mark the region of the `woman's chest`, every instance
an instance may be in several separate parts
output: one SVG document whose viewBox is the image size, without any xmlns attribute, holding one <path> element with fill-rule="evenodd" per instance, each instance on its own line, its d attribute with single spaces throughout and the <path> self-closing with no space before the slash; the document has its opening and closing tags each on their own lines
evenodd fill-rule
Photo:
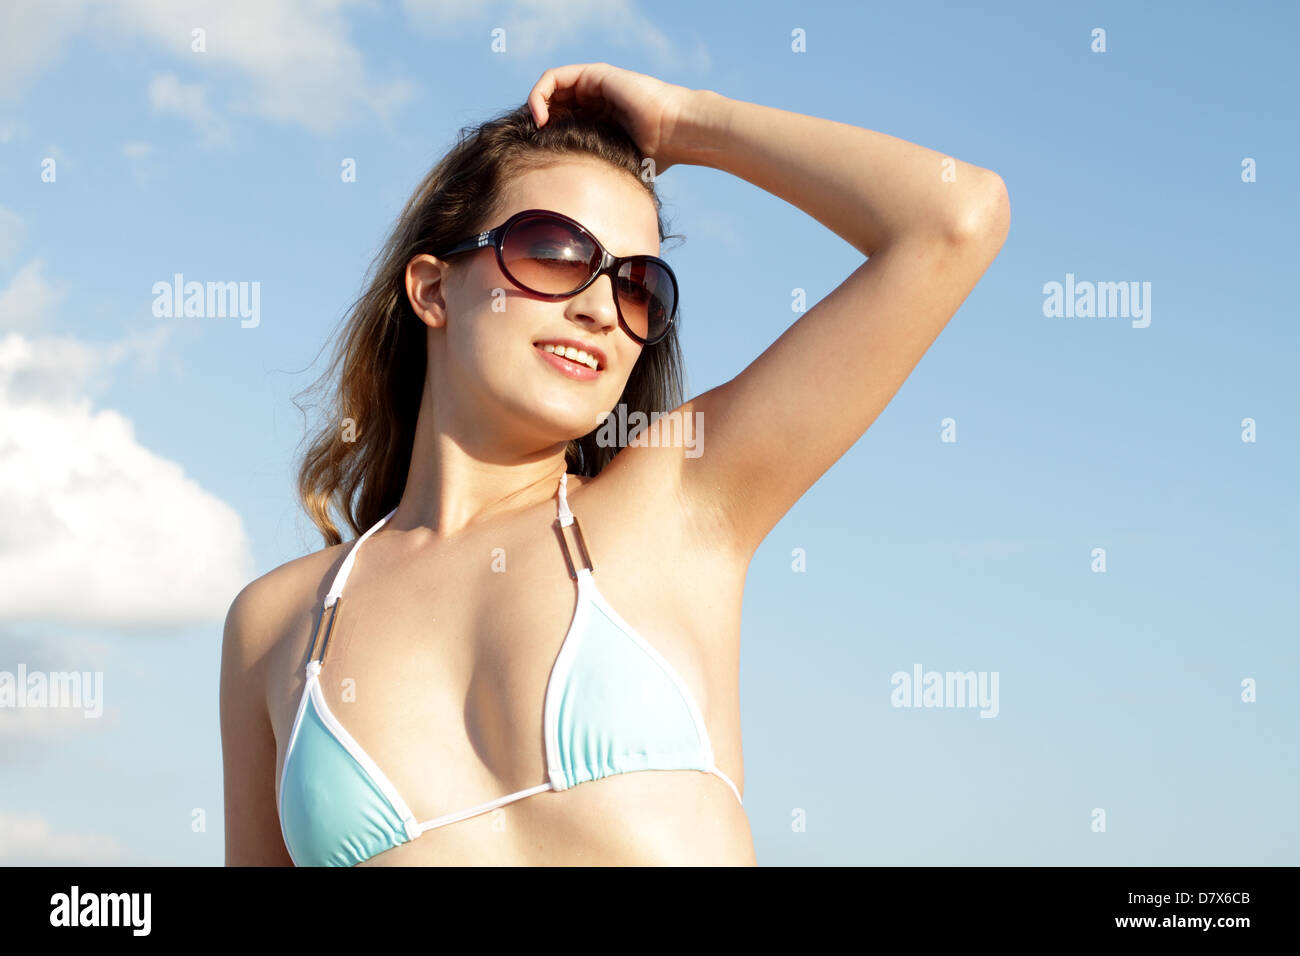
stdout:
<svg viewBox="0 0 1300 956">
<path fill-rule="evenodd" d="M 739 628 L 739 596 L 730 592 L 724 569 L 673 561 L 642 545 L 633 560 L 623 560 L 624 549 L 602 540 L 600 567 L 582 582 L 571 576 L 557 545 L 551 549 L 485 541 L 452 554 L 404 556 L 399 548 L 374 548 L 366 565 L 355 568 L 336 610 L 319 676 L 319 689 L 333 717 L 407 798 L 417 816 L 438 816 L 492 795 L 547 780 L 554 748 L 547 740 L 558 736 L 559 711 L 565 705 L 600 736 L 603 722 L 633 726 L 671 719 L 670 707 L 699 715 L 710 736 L 728 735 L 732 720 L 714 714 L 734 708 L 735 663 L 727 658 Z M 281 767 L 299 718 L 311 628 L 285 642 L 270 692 Z"/>
</svg>

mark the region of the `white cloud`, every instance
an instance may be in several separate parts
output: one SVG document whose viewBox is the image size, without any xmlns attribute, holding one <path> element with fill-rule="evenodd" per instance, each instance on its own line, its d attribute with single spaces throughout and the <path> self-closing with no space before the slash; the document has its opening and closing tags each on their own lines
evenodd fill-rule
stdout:
<svg viewBox="0 0 1300 956">
<path fill-rule="evenodd" d="M 167 57 L 160 67 L 186 76 L 176 82 L 178 92 L 200 90 L 209 121 L 218 128 L 236 114 L 250 114 L 326 134 L 359 115 L 374 114 L 387 124 L 395 110 L 410 100 L 416 87 L 410 80 L 375 78 L 352 39 L 346 12 L 355 7 L 372 14 L 376 5 L 362 0 L 195 0 L 182 4 L 169 0 L 43 0 L 41 4 L 0 3 L 0 99 L 20 97 L 26 83 L 57 63 L 71 36 L 80 35 L 146 37 Z M 491 28 L 506 28 L 510 54 L 544 58 L 562 45 L 594 41 L 650 60 L 658 71 L 703 74 L 711 68 L 708 50 L 701 40 L 687 44 L 659 28 L 654 5 L 644 10 L 629 0 L 404 0 L 408 21 L 425 33 L 465 42 L 481 42 L 486 51 Z M 193 30 L 205 30 L 205 53 L 191 50 Z M 203 133 L 209 146 L 216 134 Z"/>
<path fill-rule="evenodd" d="M 205 147 L 230 145 L 232 141 L 229 126 L 225 120 L 217 115 L 208 104 L 206 89 L 200 84 L 183 84 L 173 72 L 155 75 L 148 85 L 148 97 L 153 113 L 177 115 L 189 121 L 200 135 L 200 145 Z"/>
<path fill-rule="evenodd" d="M 89 865 L 124 864 L 127 860 L 127 850 L 113 837 L 84 833 L 61 833 L 52 830 L 47 820 L 39 815 L 0 813 L 0 863 L 7 865 Z"/>
<path fill-rule="evenodd" d="M 22 266 L 14 276 L 7 288 L 0 292 L 0 331 L 10 330 L 29 331 L 38 329 L 43 325 L 45 318 L 62 297 L 61 292 L 48 282 L 43 274 L 43 263 L 37 258 Z"/>
<path fill-rule="evenodd" d="M 40 68 L 54 65 L 67 33 L 78 23 L 89 4 L 89 0 L 46 0 L 42 3 L 0 2 L 0 99 L 15 99 L 22 94 L 25 82 L 34 76 Z"/>
<path fill-rule="evenodd" d="M 197 0 L 182 4 L 165 0 L 46 0 L 40 4 L 0 3 L 0 97 L 17 97 L 26 81 L 51 64 L 70 36 L 83 31 L 106 35 L 144 36 L 169 55 L 172 65 L 204 76 L 204 90 L 223 93 L 222 103 L 207 103 L 215 118 L 229 112 L 252 113 L 267 119 L 300 125 L 316 133 L 328 132 L 363 111 L 384 113 L 409 100 L 414 88 L 408 81 L 380 81 L 369 75 L 362 54 L 352 41 L 343 11 L 348 6 L 372 7 L 354 0 Z M 206 52 L 191 51 L 192 30 L 204 29 Z"/>
<path fill-rule="evenodd" d="M 86 733 L 96 733 L 111 729 L 121 729 L 117 709 L 106 709 L 99 716 L 87 718 L 85 708 L 69 707 L 5 707 L 0 709 L 0 745 L 11 739 L 20 746 L 29 746 L 40 749 L 48 746 L 51 740 L 62 740 Z"/>
<path fill-rule="evenodd" d="M 95 375 L 130 354 L 156 355 L 163 333 L 105 347 L 64 339 L 34 340 L 15 333 L 0 340 L 0 581 L 0 620 L 51 620 L 134 626 L 220 619 L 235 594 L 254 574 L 250 549 L 239 514 L 186 475 L 181 466 L 145 448 L 136 439 L 131 421 L 112 409 L 95 410 L 83 393 Z"/>
<path fill-rule="evenodd" d="M 176 325 L 161 324 L 116 343 L 87 343 L 71 338 L 50 338 L 34 339 L 15 334 L 0 340 L 0 401 L 8 400 L 12 404 L 76 402 L 106 385 L 107 374 L 113 366 L 129 358 L 135 358 L 138 367 L 148 371 L 155 370 L 158 357 Z"/>
<path fill-rule="evenodd" d="M 155 112 L 187 114 L 197 120 L 211 114 L 206 101 L 206 94 L 202 86 L 198 84 L 182 85 L 174 72 L 156 75 L 150 84 L 148 92 L 151 107 Z"/>
<path fill-rule="evenodd" d="M 0 582 L 0 620 L 40 620 L 120 625 L 163 625 L 220 619 L 235 595 L 253 575 L 251 551 L 238 513 L 185 475 L 180 465 L 145 448 L 136 440 L 131 422 L 114 410 L 92 408 L 91 395 L 104 384 L 113 367 L 129 359 L 147 370 L 154 367 L 175 325 L 162 324 L 118 342 L 90 343 L 64 337 L 36 337 L 17 330 L 0 339 Z M 21 268 L 9 286 L 0 293 L 0 319 L 11 328 L 39 329 L 56 298 L 35 259 Z"/>
<path fill-rule="evenodd" d="M 507 53 L 528 57 L 546 56 L 564 44 L 593 41 L 645 55 L 661 70 L 707 72 L 711 64 L 706 45 L 698 41 L 688 48 L 658 28 L 653 4 L 645 15 L 632 0 L 484 0 L 470 4 L 456 0 L 403 0 L 407 16 L 420 30 L 432 35 L 473 37 L 476 31 L 486 52 L 492 28 L 500 27 L 506 30 Z M 592 58 L 612 62 L 610 56 Z M 522 90 L 519 97 L 521 101 L 528 90 Z"/>
</svg>

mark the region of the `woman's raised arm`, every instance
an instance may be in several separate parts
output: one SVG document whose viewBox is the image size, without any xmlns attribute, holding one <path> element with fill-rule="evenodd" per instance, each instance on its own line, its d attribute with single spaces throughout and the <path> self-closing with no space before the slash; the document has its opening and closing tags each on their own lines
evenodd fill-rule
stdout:
<svg viewBox="0 0 1300 956">
<path fill-rule="evenodd" d="M 1009 200 L 1002 179 L 995 173 L 898 138 L 851 125 L 731 99 L 709 90 L 689 90 L 601 63 L 549 69 L 530 95 L 530 102 L 566 91 L 584 105 L 605 105 L 662 169 L 675 164 L 705 165 L 734 174 L 800 208 L 869 258 L 734 378 L 685 404 L 684 422 L 701 413 L 705 440 L 702 455 L 680 458 L 680 493 L 694 513 L 707 517 L 723 543 L 748 556 L 803 493 L 857 441 L 879 415 L 997 255 L 1009 229 Z M 766 256 L 777 257 L 799 238 L 775 232 L 761 242 Z M 762 223 L 750 222 L 746 228 L 762 237 Z M 737 315 L 717 317 L 717 321 L 746 321 Z"/>
<path fill-rule="evenodd" d="M 714 513 L 726 541 L 741 554 L 750 555 L 783 515 L 863 434 L 884 409 L 1001 249 L 1009 228 L 1009 198 L 998 174 L 888 135 L 841 123 L 729 99 L 710 91 L 697 91 L 696 108 L 684 112 L 675 132 L 677 148 L 687 148 L 679 162 L 707 165 L 735 174 L 802 209 L 869 258 L 734 378 L 694 399 L 688 408 L 702 415 L 706 439 L 701 456 L 682 459 L 682 494 L 696 509 Z M 765 253 L 777 257 L 794 238 L 787 233 L 764 240 Z M 762 236 L 762 223 L 750 222 L 747 228 Z M 744 321 L 744 316 L 724 316 L 719 320 Z"/>
</svg>

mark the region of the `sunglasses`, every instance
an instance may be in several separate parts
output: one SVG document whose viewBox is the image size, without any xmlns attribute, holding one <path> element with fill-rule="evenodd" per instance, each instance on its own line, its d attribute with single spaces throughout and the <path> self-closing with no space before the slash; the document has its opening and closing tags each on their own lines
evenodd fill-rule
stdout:
<svg viewBox="0 0 1300 956">
<path fill-rule="evenodd" d="M 512 283 L 524 291 L 551 301 L 569 298 L 581 292 L 603 275 L 609 274 L 615 290 L 616 310 L 622 330 L 642 345 L 653 345 L 667 336 L 676 315 L 678 288 L 674 272 L 663 259 L 646 254 L 615 258 L 578 221 L 550 210 L 530 209 L 516 213 L 499 226 L 434 255 L 443 258 L 493 245 L 499 268 Z"/>
</svg>

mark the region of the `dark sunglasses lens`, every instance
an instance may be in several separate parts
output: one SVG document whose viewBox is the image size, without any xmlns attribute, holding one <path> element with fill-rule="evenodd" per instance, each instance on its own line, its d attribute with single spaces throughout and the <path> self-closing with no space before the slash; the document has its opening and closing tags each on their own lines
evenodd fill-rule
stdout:
<svg viewBox="0 0 1300 956">
<path fill-rule="evenodd" d="M 517 282 L 538 293 L 560 295 L 576 291 L 590 276 L 600 253 L 590 240 L 571 226 L 558 220 L 535 217 L 521 220 L 511 227 L 504 239 L 502 253 L 506 269 Z"/>
<path fill-rule="evenodd" d="M 675 299 L 673 280 L 661 263 L 645 260 L 622 263 L 618 271 L 617 287 L 620 307 L 625 322 L 642 339 L 654 341 L 666 331 L 674 311 Z"/>
<path fill-rule="evenodd" d="M 568 223 L 547 217 L 535 216 L 519 220 L 508 230 L 502 245 L 502 255 L 508 275 L 527 289 L 543 294 L 564 295 L 574 292 L 588 280 L 600 262 L 600 251 L 588 237 Z M 675 309 L 674 285 L 671 276 L 660 263 L 634 259 L 620 266 L 615 287 L 622 317 L 632 331 L 643 339 L 655 341 L 667 330 Z"/>
</svg>

